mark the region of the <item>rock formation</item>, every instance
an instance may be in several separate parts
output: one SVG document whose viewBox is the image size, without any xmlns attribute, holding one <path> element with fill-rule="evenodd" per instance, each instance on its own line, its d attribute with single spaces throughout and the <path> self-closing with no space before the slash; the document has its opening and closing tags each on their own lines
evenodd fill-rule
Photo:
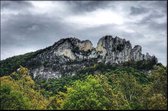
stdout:
<svg viewBox="0 0 168 111">
<path fill-rule="evenodd" d="M 142 47 L 138 45 L 134 46 L 134 48 L 132 48 L 132 46 L 130 42 L 125 40 L 118 37 L 113 38 L 112 36 L 108 35 L 103 37 L 98 41 L 97 46 L 95 49 L 92 44 L 89 40 L 82 41 L 76 38 L 68 38 L 62 39 L 55 43 L 54 45 L 47 48 L 29 61 L 28 62 L 28 68 L 29 68 L 34 77 L 53 78 L 58 78 L 66 74 L 67 75 L 71 75 L 75 74 L 75 72 L 83 67 L 85 67 L 97 63 L 101 62 L 105 64 L 109 63 L 110 64 L 118 64 L 123 63 L 129 61 L 152 60 L 153 56 L 151 56 L 147 53 L 146 55 L 142 54 Z"/>
</svg>

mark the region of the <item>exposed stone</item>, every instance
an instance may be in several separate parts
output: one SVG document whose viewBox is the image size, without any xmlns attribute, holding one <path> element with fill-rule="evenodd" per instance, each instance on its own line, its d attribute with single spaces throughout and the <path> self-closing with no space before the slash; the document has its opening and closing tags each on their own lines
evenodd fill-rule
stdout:
<svg viewBox="0 0 168 111">
<path fill-rule="evenodd" d="M 71 60 L 75 60 L 76 58 L 74 54 L 71 50 L 72 49 L 62 49 L 64 50 L 59 50 L 59 53 L 57 53 L 58 56 L 62 56 L 62 55 L 67 57 L 71 59 Z"/>
<path fill-rule="evenodd" d="M 92 41 L 86 40 L 85 41 L 81 41 L 78 45 L 79 46 L 79 50 L 88 51 L 88 50 L 92 50 L 93 46 L 91 42 Z"/>
<path fill-rule="evenodd" d="M 62 39 L 57 42 L 52 46 L 43 50 L 43 51 L 29 61 L 28 62 L 30 70 L 31 68 L 31 73 L 36 77 L 40 76 L 44 78 L 58 78 L 63 76 L 64 75 L 74 75 L 76 71 L 77 71 L 84 67 L 92 65 L 99 62 L 107 64 L 107 63 L 114 64 L 118 64 L 129 61 L 150 60 L 154 57 L 152 56 L 151 56 L 147 53 L 146 55 L 142 54 L 142 47 L 138 45 L 136 45 L 132 50 L 132 46 L 130 42 L 125 40 L 118 37 L 113 38 L 112 36 L 108 35 L 103 37 L 98 41 L 97 46 L 95 49 L 92 44 L 89 40 L 82 41 L 76 38 L 70 38 Z M 29 64 L 37 64 L 36 67 L 33 67 Z"/>
<path fill-rule="evenodd" d="M 142 48 L 141 46 L 137 45 L 131 50 L 131 60 L 137 61 L 142 60 L 143 60 L 143 55 L 141 54 Z"/>
<path fill-rule="evenodd" d="M 132 48 L 130 42 L 125 40 L 126 39 L 122 39 L 118 37 L 113 38 L 112 36 L 104 36 L 104 37 L 100 39 L 97 45 L 96 50 L 101 53 L 99 54 L 104 57 L 101 58 L 105 59 L 105 63 L 121 63 L 127 61 L 129 61 L 131 57 L 130 56 L 131 50 Z"/>
</svg>

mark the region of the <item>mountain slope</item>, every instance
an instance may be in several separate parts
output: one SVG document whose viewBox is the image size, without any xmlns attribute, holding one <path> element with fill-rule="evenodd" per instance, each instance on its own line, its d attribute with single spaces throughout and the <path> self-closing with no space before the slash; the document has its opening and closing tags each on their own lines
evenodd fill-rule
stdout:
<svg viewBox="0 0 168 111">
<path fill-rule="evenodd" d="M 113 38 L 112 36 L 105 36 L 99 40 L 97 47 L 94 48 L 89 40 L 82 41 L 76 38 L 68 38 L 60 40 L 51 46 L 40 50 L 22 55 L 9 58 L 0 62 L 1 64 L 1 75 L 0 79 L 2 84 L 0 86 L 0 97 L 1 105 L 0 109 L 15 109 L 13 110 L 28 109 L 59 110 L 89 110 L 94 110 L 98 109 L 107 110 L 125 110 L 132 109 L 130 110 L 145 109 L 154 110 L 158 109 L 167 110 L 167 68 L 157 62 L 157 58 L 155 56 L 145 55 L 141 53 L 142 47 L 137 45 L 132 48 L 131 43 L 123 39 L 117 37 Z"/>
<path fill-rule="evenodd" d="M 130 42 L 125 40 L 118 37 L 113 38 L 113 37 L 108 35 L 103 37 L 98 41 L 97 46 L 95 49 L 92 44 L 89 40 L 82 41 L 76 38 L 68 38 L 62 39 L 57 42 L 51 46 L 47 48 L 31 53 L 30 53 L 20 56 L 15 57 L 1 61 L 1 65 L 2 67 L 1 72 L 1 76 L 5 74 L 6 73 L 10 73 L 21 65 L 28 67 L 30 69 L 30 73 L 32 74 L 35 79 L 35 77 L 50 78 L 58 78 L 67 75 L 73 75 L 77 73 L 81 69 L 85 67 L 89 67 L 94 65 L 95 64 L 101 64 L 99 63 L 114 65 L 123 65 L 127 63 L 127 65 L 131 63 L 132 64 L 134 64 L 138 62 L 145 65 L 144 62 L 148 63 L 153 65 L 157 63 L 157 59 L 155 56 L 151 56 L 147 53 L 146 55 L 142 54 L 142 47 L 138 45 L 137 45 L 132 48 L 132 46 Z M 12 65 L 5 65 L 9 63 Z"/>
</svg>

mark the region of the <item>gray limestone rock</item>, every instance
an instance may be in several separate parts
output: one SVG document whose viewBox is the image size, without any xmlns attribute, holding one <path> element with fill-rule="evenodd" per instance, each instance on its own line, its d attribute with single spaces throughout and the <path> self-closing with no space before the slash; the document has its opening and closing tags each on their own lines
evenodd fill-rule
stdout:
<svg viewBox="0 0 168 111">
<path fill-rule="evenodd" d="M 153 58 L 147 53 L 146 55 L 142 53 L 142 47 L 138 45 L 134 46 L 134 48 L 132 48 L 132 46 L 130 42 L 124 39 L 117 37 L 113 37 L 109 35 L 103 37 L 98 41 L 96 49 L 94 48 L 91 42 L 92 41 L 86 40 L 82 41 L 76 38 L 68 38 L 62 39 L 55 43 L 54 45 L 42 50 L 39 54 L 27 62 L 31 73 L 36 77 L 51 78 L 58 78 L 63 76 L 64 75 L 74 75 L 76 71 L 80 70 L 81 68 L 95 64 L 101 62 L 105 64 L 109 63 L 112 64 L 118 64 L 130 61 L 150 60 Z"/>
</svg>

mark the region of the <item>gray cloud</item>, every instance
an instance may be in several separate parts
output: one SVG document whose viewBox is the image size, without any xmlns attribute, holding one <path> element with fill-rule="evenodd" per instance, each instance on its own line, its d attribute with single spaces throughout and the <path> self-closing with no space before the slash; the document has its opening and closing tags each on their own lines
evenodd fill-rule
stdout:
<svg viewBox="0 0 168 111">
<path fill-rule="evenodd" d="M 63 30 L 66 30 L 65 35 L 67 32 L 67 30 L 68 26 L 67 26 L 64 24 L 63 24 L 57 20 L 54 21 L 50 18 L 46 17 L 43 15 L 39 16 L 41 15 L 34 16 L 36 15 L 17 15 L 17 16 L 13 18 L 8 21 L 8 24 L 3 27 L 3 24 L 2 27 L 2 46 L 7 47 L 7 46 L 11 47 L 12 45 L 19 46 L 26 46 L 33 45 L 40 46 L 40 47 L 48 45 L 48 43 L 52 42 L 54 38 L 54 36 L 57 37 L 54 41 L 58 40 L 58 37 L 61 36 Z M 62 27 L 63 26 L 65 27 Z"/>
<path fill-rule="evenodd" d="M 66 3 L 70 5 L 72 11 L 76 13 L 86 12 L 95 10 L 100 8 L 104 8 L 108 6 L 109 3 L 112 3 L 109 1 L 67 1 Z"/>
<path fill-rule="evenodd" d="M 4 9 L 8 9 L 15 10 L 24 9 L 28 7 L 32 7 L 32 4 L 27 1 L 2 1 L 1 4 L 1 9 L 3 10 Z"/>
<path fill-rule="evenodd" d="M 166 65 L 166 24 L 167 26 L 166 17 L 166 5 L 167 5 L 165 1 L 138 1 L 134 2 L 122 1 L 55 1 L 45 1 L 47 3 L 39 4 L 43 2 L 37 1 L 38 3 L 31 1 L 2 1 L 1 6 L 2 11 L 1 20 L 1 51 L 2 51 L 1 55 L 2 59 L 15 55 L 22 54 L 30 51 L 34 51 L 51 45 L 55 42 L 62 38 L 75 36 L 82 40 L 88 39 L 92 41 L 95 47 L 100 38 L 105 35 L 109 35 L 118 36 L 127 40 L 130 40 L 133 46 L 138 44 L 142 46 L 143 53 L 149 52 L 151 55 L 155 55 L 158 57 L 159 61 Z M 89 21 L 92 16 L 93 21 L 87 23 L 96 22 L 92 24 L 84 24 L 88 19 Z M 121 17 L 121 24 L 116 24 L 118 19 L 113 19 L 116 17 Z M 77 19 L 73 22 L 69 19 L 73 17 Z M 101 15 L 103 13 L 107 11 L 112 12 Z M 97 22 L 102 22 L 102 24 L 94 25 L 94 24 L 98 24 Z M 109 22 L 116 20 L 116 22 Z M 102 18 L 96 18 L 97 16 Z M 101 16 L 105 16 L 104 18 Z"/>
<path fill-rule="evenodd" d="M 149 10 L 148 9 L 143 7 L 139 8 L 138 6 L 138 8 L 133 6 L 132 8 L 131 6 L 131 10 L 130 14 L 132 15 L 136 15 L 148 12 Z"/>
</svg>

